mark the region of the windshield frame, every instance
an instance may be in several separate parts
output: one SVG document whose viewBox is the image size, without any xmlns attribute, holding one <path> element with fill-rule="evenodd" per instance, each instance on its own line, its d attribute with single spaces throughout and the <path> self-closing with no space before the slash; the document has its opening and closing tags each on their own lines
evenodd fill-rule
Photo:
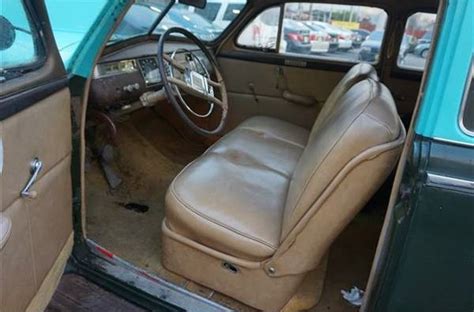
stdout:
<svg viewBox="0 0 474 312">
<path fill-rule="evenodd" d="M 118 28 L 123 22 L 126 16 L 134 5 L 144 5 L 137 3 L 132 3 L 128 8 L 124 14 L 122 18 L 116 25 L 110 36 L 105 44 L 106 47 L 110 47 L 115 45 L 119 45 L 124 42 L 125 42 L 139 38 L 154 36 L 154 30 L 168 13 L 171 9 L 176 2 L 177 4 L 177 0 L 169 0 L 169 3 L 164 7 L 163 11 L 159 14 L 157 16 L 153 22 L 148 29 L 144 32 L 126 38 L 120 39 L 111 39 L 114 35 Z"/>
<path fill-rule="evenodd" d="M 162 12 L 156 19 L 152 24 L 150 28 L 147 33 L 148 36 L 153 35 L 154 32 L 157 27 L 163 19 L 164 18 L 166 14 L 168 14 L 171 9 L 177 2 L 176 0 L 170 0 L 170 1 L 163 11 Z"/>
</svg>

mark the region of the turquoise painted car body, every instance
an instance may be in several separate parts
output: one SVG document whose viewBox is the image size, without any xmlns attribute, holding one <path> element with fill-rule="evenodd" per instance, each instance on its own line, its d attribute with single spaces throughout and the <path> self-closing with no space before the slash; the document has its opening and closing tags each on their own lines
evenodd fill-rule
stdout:
<svg viewBox="0 0 474 312">
<path fill-rule="evenodd" d="M 96 57 L 102 47 L 109 36 L 117 20 L 128 8 L 132 1 L 128 0 L 45 0 L 46 4 L 56 42 L 67 71 L 71 75 L 77 75 L 85 78 L 89 77 L 92 72 Z"/>
<path fill-rule="evenodd" d="M 416 125 L 415 132 L 419 135 L 429 138 L 456 143 L 474 145 L 474 138 L 462 130 L 460 123 L 460 110 L 466 82 L 471 69 L 471 62 L 474 51 L 473 41 L 474 9 L 474 0 L 449 0 L 436 46 L 431 67 L 427 79 L 426 92 L 422 99 L 419 116 Z"/>
<path fill-rule="evenodd" d="M 68 68 L 75 53 L 78 49 L 81 43 L 97 19 L 100 15 L 103 8 L 108 1 L 106 0 L 45 0 L 51 24 L 54 34 L 57 46 L 63 60 L 65 67 Z"/>
</svg>

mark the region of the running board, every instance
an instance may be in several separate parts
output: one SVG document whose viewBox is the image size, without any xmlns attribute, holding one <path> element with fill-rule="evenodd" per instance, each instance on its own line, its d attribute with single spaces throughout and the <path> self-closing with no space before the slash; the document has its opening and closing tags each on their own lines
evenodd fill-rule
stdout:
<svg viewBox="0 0 474 312">
<path fill-rule="evenodd" d="M 118 257 L 89 239 L 85 241 L 89 247 L 91 252 L 97 257 L 95 260 L 97 265 L 107 274 L 152 296 L 165 301 L 171 304 L 190 312 L 230 312 L 234 310 L 218 304 L 210 300 L 171 283 L 138 268 L 126 261 Z"/>
</svg>

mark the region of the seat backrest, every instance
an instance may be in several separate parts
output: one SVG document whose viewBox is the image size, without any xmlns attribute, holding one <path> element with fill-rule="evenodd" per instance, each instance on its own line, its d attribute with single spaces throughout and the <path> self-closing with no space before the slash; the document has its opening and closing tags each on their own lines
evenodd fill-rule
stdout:
<svg viewBox="0 0 474 312">
<path fill-rule="evenodd" d="M 389 91 L 384 85 L 371 79 L 366 79 L 356 84 L 340 97 L 308 142 L 292 177 L 286 203 L 282 236 L 287 235 L 325 189 L 348 162 L 361 153 L 370 148 L 396 140 L 399 136 L 401 125 L 395 104 Z"/>
<path fill-rule="evenodd" d="M 316 128 L 310 137 L 291 179 L 282 224 L 281 245 L 268 265 L 279 267 L 281 272 L 299 273 L 303 270 L 310 270 L 312 265 L 318 262 L 337 236 L 380 186 L 393 168 L 399 155 L 406 134 L 398 115 L 394 101 L 388 89 L 375 79 L 369 78 L 357 83 L 339 96 L 322 120 L 318 117 Z"/>
<path fill-rule="evenodd" d="M 369 78 L 375 81 L 378 81 L 378 77 L 376 71 L 373 66 L 367 63 L 360 63 L 353 66 L 344 76 L 339 82 L 330 94 L 326 101 L 315 122 L 310 133 L 310 137 L 314 135 L 322 124 L 327 119 L 329 114 L 333 111 L 335 106 L 343 95 L 352 87 L 356 84 L 361 81 Z"/>
</svg>

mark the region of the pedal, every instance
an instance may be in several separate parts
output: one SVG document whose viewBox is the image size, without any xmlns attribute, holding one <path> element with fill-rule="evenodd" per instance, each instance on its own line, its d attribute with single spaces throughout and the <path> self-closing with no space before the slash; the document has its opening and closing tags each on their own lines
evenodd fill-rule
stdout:
<svg viewBox="0 0 474 312">
<path fill-rule="evenodd" d="M 104 146 L 100 153 L 99 158 L 99 162 L 104 172 L 107 181 L 111 189 L 115 189 L 121 185 L 123 181 L 116 169 L 115 161 L 114 148 L 110 144 Z"/>
</svg>

